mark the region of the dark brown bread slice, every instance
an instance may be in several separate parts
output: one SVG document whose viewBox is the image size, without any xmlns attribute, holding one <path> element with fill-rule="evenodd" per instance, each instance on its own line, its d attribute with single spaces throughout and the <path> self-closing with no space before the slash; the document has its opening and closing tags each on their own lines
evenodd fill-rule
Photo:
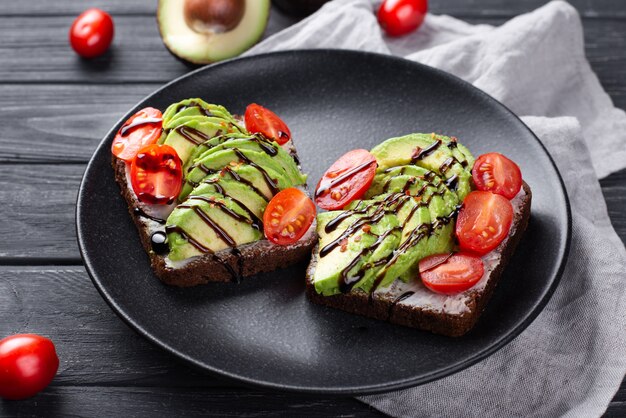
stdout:
<svg viewBox="0 0 626 418">
<path fill-rule="evenodd" d="M 493 292 L 509 260 L 512 256 L 528 225 L 530 214 L 532 194 L 529 185 L 524 182 L 523 189 L 525 193 L 517 203 L 518 206 L 509 235 L 494 251 L 499 255 L 499 259 L 489 274 L 485 287 L 479 290 L 469 290 L 466 304 L 467 309 L 459 313 L 444 312 L 446 310 L 434 310 L 425 305 L 404 303 L 400 298 L 404 294 L 401 290 L 379 294 L 377 291 L 373 297 L 359 289 L 349 293 L 330 296 L 324 296 L 316 292 L 312 279 L 317 260 L 318 247 L 314 248 L 314 255 L 307 271 L 306 292 L 310 300 L 319 304 L 380 320 L 449 336 L 460 336 L 471 330 L 478 320 Z"/>
<path fill-rule="evenodd" d="M 140 238 L 145 250 L 149 256 L 152 268 L 161 281 L 169 285 L 184 287 L 189 287 L 212 282 L 224 282 L 237 281 L 241 278 L 286 267 L 304 260 L 310 256 L 311 251 L 317 240 L 315 222 L 309 230 L 299 241 L 292 245 L 284 246 L 275 245 L 264 239 L 256 242 L 237 247 L 235 251 L 229 249 L 212 254 L 206 254 L 195 258 L 184 266 L 177 268 L 172 268 L 166 264 L 165 255 L 156 254 L 152 249 L 151 238 L 148 226 L 151 221 L 147 218 L 138 214 L 134 211 L 139 205 L 135 194 L 129 187 L 126 176 L 126 162 L 113 157 L 112 164 L 115 174 L 115 178 L 127 203 L 129 212 L 139 232 Z"/>
</svg>

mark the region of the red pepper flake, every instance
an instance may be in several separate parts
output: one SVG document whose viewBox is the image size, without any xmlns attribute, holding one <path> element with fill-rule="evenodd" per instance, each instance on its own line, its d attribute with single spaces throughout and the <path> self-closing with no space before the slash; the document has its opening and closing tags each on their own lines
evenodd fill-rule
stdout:
<svg viewBox="0 0 626 418">
<path fill-rule="evenodd" d="M 340 250 L 341 252 L 345 252 L 347 249 L 348 241 L 349 240 L 345 239 L 341 241 L 341 246 Z"/>
<path fill-rule="evenodd" d="M 363 226 L 362 229 L 365 233 L 369 233 L 371 230 L 371 226 L 368 224 L 367 224 Z"/>
<path fill-rule="evenodd" d="M 354 240 L 356 242 L 360 242 L 362 238 L 362 237 L 363 236 L 359 235 L 355 237 Z"/>
</svg>

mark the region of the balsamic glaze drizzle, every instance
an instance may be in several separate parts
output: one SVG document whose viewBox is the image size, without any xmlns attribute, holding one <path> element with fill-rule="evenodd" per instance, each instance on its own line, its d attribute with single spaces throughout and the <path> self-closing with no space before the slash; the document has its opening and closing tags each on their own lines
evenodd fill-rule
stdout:
<svg viewBox="0 0 626 418">
<path fill-rule="evenodd" d="M 135 207 L 133 210 L 134 215 L 137 216 L 147 218 L 151 220 L 160 224 L 165 224 L 167 220 L 159 218 L 148 214 L 139 207 Z"/>
</svg>

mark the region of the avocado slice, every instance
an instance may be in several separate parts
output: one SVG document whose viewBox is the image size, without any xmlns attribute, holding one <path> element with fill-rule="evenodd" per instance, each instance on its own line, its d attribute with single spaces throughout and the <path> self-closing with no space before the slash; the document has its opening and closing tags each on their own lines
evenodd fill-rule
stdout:
<svg viewBox="0 0 626 418">
<path fill-rule="evenodd" d="M 236 167 L 240 165 L 250 165 L 258 170 L 262 174 L 266 184 L 272 192 L 272 197 L 280 189 L 306 184 L 306 175 L 301 174 L 293 158 L 279 146 L 275 156 L 271 156 L 261 148 L 257 142 L 246 139 L 244 147 L 221 148 L 214 151 L 210 149 L 196 158 L 187 173 L 186 180 L 178 200 L 184 199 L 195 185 L 199 184 L 204 178 L 226 167 Z M 224 144 L 231 142 L 227 140 Z"/>
<path fill-rule="evenodd" d="M 194 188 L 187 199 L 191 199 L 195 196 L 199 196 L 212 194 L 221 194 L 231 199 L 241 207 L 248 215 L 253 220 L 259 225 L 261 225 L 264 211 L 268 203 L 268 199 L 252 186 L 236 179 L 231 176 L 223 176 L 219 174 L 215 174 L 206 178 L 198 187 Z"/>
<path fill-rule="evenodd" d="M 377 173 L 382 173 L 391 168 L 399 166 L 416 165 L 432 171 L 445 179 L 456 192 L 461 200 L 471 191 L 471 168 L 473 164 L 473 158 L 467 149 L 459 144 L 456 139 L 445 136 L 432 134 L 412 134 L 389 139 L 372 149 L 371 153 L 376 157 L 378 164 Z"/>
<path fill-rule="evenodd" d="M 242 165 L 229 166 L 219 171 L 218 175 L 222 177 L 246 184 L 252 191 L 262 197 L 267 201 L 271 200 L 274 194 L 274 190 L 269 186 L 263 173 L 259 168 L 245 164 L 240 164 Z M 208 175 L 195 187 L 197 187 L 206 182 L 213 182 L 212 175 Z M 193 191 L 193 186 L 189 184 L 190 190 Z"/>
<path fill-rule="evenodd" d="M 357 213 L 341 221 L 341 227 L 330 231 L 325 228 L 331 222 L 343 216 L 341 211 L 328 212 L 318 215 L 318 227 L 320 255 L 314 275 L 314 283 L 317 292 L 326 295 L 338 294 L 361 286 L 364 276 L 371 273 L 372 265 L 375 261 L 385 257 L 397 246 L 400 236 L 397 217 L 392 213 L 385 213 L 385 201 L 363 202 L 371 209 L 363 213 Z M 376 222 L 371 221 L 375 216 Z M 370 228 L 364 231 L 364 227 Z"/>
<path fill-rule="evenodd" d="M 217 123 L 209 118 L 194 118 L 170 130 L 162 143 L 173 147 L 177 152 L 184 166 L 187 166 L 194 149 L 206 142 L 215 136 L 230 132 L 234 130 L 233 126 L 219 119 Z"/>
<path fill-rule="evenodd" d="M 267 25 L 270 9 L 270 0 L 233 0 L 227 3 L 207 0 L 159 0 L 157 12 L 157 20 L 162 40 L 169 51 L 178 58 L 194 64 L 206 64 L 230 58 L 240 54 L 255 44 L 262 36 Z"/>
<path fill-rule="evenodd" d="M 170 249 L 169 258 L 173 261 L 178 261 L 208 252 L 214 252 L 252 242 L 261 239 L 263 235 L 262 229 L 255 225 L 248 212 L 233 199 L 208 189 L 206 194 L 195 195 L 176 207 L 167 219 L 166 228 L 168 235 L 168 244 Z"/>
<path fill-rule="evenodd" d="M 290 179 L 296 184 L 303 182 L 302 176 L 299 169 L 292 156 L 283 148 L 275 142 L 267 139 L 261 135 L 252 135 L 247 137 L 235 136 L 229 136 L 227 140 L 217 139 L 215 145 L 209 148 L 198 156 L 195 161 L 201 161 L 211 158 L 211 156 L 228 149 L 237 150 L 244 152 L 245 150 L 262 151 L 269 156 L 282 168 Z"/>
<path fill-rule="evenodd" d="M 453 223 L 447 218 L 455 213 L 448 211 L 446 203 L 441 196 L 433 195 L 427 208 L 420 205 L 403 230 L 403 240 L 388 263 L 376 273 L 377 287 L 385 288 L 397 278 L 416 277 L 419 260 L 434 254 L 449 252 L 454 248 L 453 232 L 454 233 Z M 405 274 L 410 271 L 414 274 Z"/>
<path fill-rule="evenodd" d="M 163 115 L 163 128 L 166 130 L 172 129 L 193 117 L 199 117 L 210 118 L 213 120 L 218 119 L 218 123 L 222 121 L 235 125 L 240 131 L 245 132 L 243 128 L 237 124 L 236 120 L 228 110 L 222 106 L 208 103 L 200 99 L 196 98 L 194 99 L 187 99 L 171 105 L 168 107 Z"/>
</svg>

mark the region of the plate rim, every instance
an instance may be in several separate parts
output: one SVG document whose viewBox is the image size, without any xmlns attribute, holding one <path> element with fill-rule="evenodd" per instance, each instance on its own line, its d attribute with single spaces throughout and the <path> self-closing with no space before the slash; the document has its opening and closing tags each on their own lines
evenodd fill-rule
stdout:
<svg viewBox="0 0 626 418">
<path fill-rule="evenodd" d="M 81 179 L 76 199 L 75 217 L 76 235 L 79 250 L 86 272 L 100 295 L 118 317 L 134 331 L 153 344 L 198 369 L 218 377 L 232 380 L 250 387 L 298 393 L 334 396 L 354 396 L 378 394 L 426 384 L 456 373 L 470 367 L 492 355 L 516 338 L 532 323 L 543 310 L 551 298 L 559 284 L 569 257 L 572 231 L 572 217 L 570 201 L 562 176 L 552 156 L 545 146 L 528 126 L 510 109 L 492 96 L 468 82 L 450 73 L 428 65 L 395 56 L 365 51 L 323 48 L 325 49 L 300 49 L 277 51 L 234 58 L 198 68 L 171 80 L 144 97 L 116 122 L 99 143 L 86 166 Z M 85 250 L 85 235 L 81 223 L 82 214 L 81 203 L 85 198 L 85 186 L 87 175 L 95 162 L 95 157 L 103 147 L 109 146 L 107 140 L 127 118 L 133 115 L 142 103 L 181 81 L 213 68 L 243 61 L 252 61 L 269 57 L 278 57 L 286 55 L 318 55 L 316 54 L 345 55 L 359 56 L 398 62 L 404 65 L 413 65 L 419 70 L 433 73 L 437 76 L 470 89 L 474 93 L 491 102 L 520 123 L 535 140 L 546 155 L 557 176 L 565 203 L 567 227 L 563 251 L 559 266 L 551 284 L 541 299 L 536 301 L 532 310 L 516 327 L 483 350 L 460 363 L 414 378 L 407 378 L 383 384 L 357 385 L 341 387 L 317 387 L 274 383 L 241 375 L 224 370 L 195 359 L 163 342 L 131 318 L 117 303 L 100 280 Z"/>
</svg>

